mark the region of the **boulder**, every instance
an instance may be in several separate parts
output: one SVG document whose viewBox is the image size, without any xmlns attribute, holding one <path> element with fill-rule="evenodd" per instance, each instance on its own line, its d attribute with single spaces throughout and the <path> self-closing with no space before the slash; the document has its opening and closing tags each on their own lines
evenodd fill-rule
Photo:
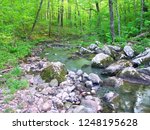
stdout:
<svg viewBox="0 0 150 130">
<path fill-rule="evenodd" d="M 123 50 L 124 50 L 125 54 L 130 58 L 132 58 L 134 55 L 134 51 L 131 46 L 127 45 L 126 45 Z"/>
<path fill-rule="evenodd" d="M 148 68 L 144 68 L 138 69 L 138 72 L 143 73 L 150 76 L 150 67 L 146 67 Z"/>
<path fill-rule="evenodd" d="M 114 61 L 112 57 L 108 55 L 103 53 L 100 53 L 96 55 L 92 60 L 92 67 L 104 68 L 108 66 Z"/>
<path fill-rule="evenodd" d="M 132 60 L 133 63 L 138 65 L 146 63 L 149 63 L 150 61 L 150 48 L 148 49 L 142 53 L 135 57 L 136 58 Z"/>
<path fill-rule="evenodd" d="M 150 76 L 146 75 L 142 73 L 139 73 L 135 68 L 131 67 L 128 67 L 122 70 L 122 71 L 118 76 L 123 79 L 130 82 L 139 84 L 150 85 Z"/>
<path fill-rule="evenodd" d="M 90 73 L 88 77 L 89 80 L 92 81 L 93 84 L 99 84 L 103 82 L 97 74 L 91 73 Z"/>
<path fill-rule="evenodd" d="M 40 75 L 41 75 L 42 79 L 46 81 L 47 82 L 49 82 L 53 79 L 57 79 L 59 83 L 65 80 L 65 76 L 67 75 L 67 70 L 65 66 L 65 65 L 60 62 L 50 62 L 47 68 L 46 68 L 42 71 Z"/>
<path fill-rule="evenodd" d="M 80 49 L 80 53 L 83 54 L 91 54 L 95 52 L 93 51 L 92 51 L 86 48 L 82 47 Z"/>
<path fill-rule="evenodd" d="M 86 108 L 85 106 L 81 105 L 77 106 L 76 108 L 72 109 L 73 110 L 69 112 L 73 113 L 97 113 L 95 111 L 90 108 Z"/>
<path fill-rule="evenodd" d="M 102 49 L 104 53 L 108 55 L 112 55 L 111 49 L 106 45 L 104 45 L 103 49 Z"/>
<path fill-rule="evenodd" d="M 121 47 L 117 46 L 107 45 L 109 48 L 117 52 L 118 52 L 122 51 Z"/>
<path fill-rule="evenodd" d="M 88 48 L 89 50 L 94 51 L 98 46 L 95 44 L 91 44 Z"/>
<path fill-rule="evenodd" d="M 103 74 L 110 75 L 115 75 L 123 69 L 127 67 L 131 67 L 132 65 L 133 64 L 129 61 L 125 60 L 120 60 L 110 65 L 104 70 Z"/>
<path fill-rule="evenodd" d="M 148 87 L 147 89 L 140 91 L 142 90 L 137 91 L 136 95 L 137 99 L 136 97 L 136 102 L 134 108 L 134 112 L 137 113 L 150 113 L 150 90 Z"/>
<path fill-rule="evenodd" d="M 103 81 L 103 86 L 114 87 L 119 87 L 123 85 L 123 80 L 120 78 L 112 77 L 110 77 L 104 80 Z"/>
</svg>

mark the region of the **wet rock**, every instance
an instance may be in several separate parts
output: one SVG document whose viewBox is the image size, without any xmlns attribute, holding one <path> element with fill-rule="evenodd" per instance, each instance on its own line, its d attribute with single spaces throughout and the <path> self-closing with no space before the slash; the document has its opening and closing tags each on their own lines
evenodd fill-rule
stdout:
<svg viewBox="0 0 150 130">
<path fill-rule="evenodd" d="M 85 85 L 87 88 L 92 88 L 93 86 L 93 85 L 92 81 L 87 81 L 86 80 Z"/>
<path fill-rule="evenodd" d="M 79 70 L 75 73 L 79 76 L 81 76 L 83 73 L 83 71 L 81 70 Z"/>
<path fill-rule="evenodd" d="M 123 70 L 122 71 L 119 75 L 119 77 L 125 80 L 130 82 L 135 83 L 141 84 L 150 85 L 150 76 L 146 75 L 142 73 L 139 73 L 135 68 L 131 67 L 128 67 Z"/>
<path fill-rule="evenodd" d="M 93 84 L 99 84 L 103 82 L 97 74 L 91 73 L 90 73 L 88 77 L 89 80 L 92 81 Z"/>
<path fill-rule="evenodd" d="M 88 48 L 89 50 L 94 51 L 98 46 L 95 44 L 91 44 Z"/>
<path fill-rule="evenodd" d="M 95 101 L 91 100 L 84 100 L 84 98 L 81 102 L 81 106 L 82 104 L 83 106 L 92 110 L 92 113 L 96 113 L 98 110 L 98 105 Z"/>
<path fill-rule="evenodd" d="M 113 58 L 110 56 L 106 54 L 102 53 L 98 54 L 92 59 L 92 67 L 95 67 L 104 68 L 108 66 L 113 62 Z"/>
<path fill-rule="evenodd" d="M 83 47 L 80 48 L 80 53 L 83 54 L 90 54 L 88 53 L 92 54 L 95 52 L 93 51 L 92 51 Z"/>
<path fill-rule="evenodd" d="M 134 55 L 134 51 L 131 46 L 127 45 L 126 45 L 123 50 L 124 50 L 125 54 L 130 58 L 132 58 Z"/>
<path fill-rule="evenodd" d="M 132 61 L 133 63 L 138 65 L 146 63 L 149 63 L 150 61 L 150 48 L 148 49 L 134 58 Z"/>
<path fill-rule="evenodd" d="M 115 75 L 122 70 L 127 67 L 131 67 L 132 65 L 133 64 L 129 61 L 125 60 L 120 60 L 110 65 L 104 70 L 103 74 L 110 75 Z"/>
<path fill-rule="evenodd" d="M 52 79 L 49 84 L 50 84 L 51 87 L 57 87 L 58 85 L 59 84 L 57 79 Z"/>
<path fill-rule="evenodd" d="M 104 53 L 108 55 L 112 55 L 110 48 L 108 46 L 104 45 L 103 49 L 102 49 Z"/>
<path fill-rule="evenodd" d="M 112 77 L 110 77 L 104 80 L 103 81 L 103 86 L 114 87 L 119 87 L 123 85 L 123 80 L 120 78 Z"/>
<path fill-rule="evenodd" d="M 150 113 L 150 90 L 148 89 L 146 89 L 142 91 L 141 90 L 137 91 L 136 95 L 137 99 L 136 97 L 136 102 L 134 108 L 134 112 L 137 113 Z"/>
<path fill-rule="evenodd" d="M 108 45 L 107 45 L 109 48 L 115 51 L 119 52 L 123 49 L 122 48 L 118 46 Z"/>
<path fill-rule="evenodd" d="M 98 46 L 98 48 L 95 48 L 95 54 L 103 53 L 102 48 L 101 50 Z"/>
<path fill-rule="evenodd" d="M 148 68 L 144 68 L 138 69 L 138 72 L 145 74 L 150 76 L 150 67 L 146 67 Z"/>
<path fill-rule="evenodd" d="M 63 64 L 60 62 L 50 62 L 47 68 L 44 69 L 41 73 L 41 75 L 42 79 L 46 81 L 47 82 L 49 82 L 53 79 L 57 79 L 59 83 L 65 80 L 65 75 L 67 74 L 67 70 L 64 65 L 65 64 Z"/>
<path fill-rule="evenodd" d="M 110 93 L 106 93 L 103 98 L 104 101 L 108 102 L 112 102 L 118 95 L 119 94 L 112 92 L 108 92 Z"/>
</svg>

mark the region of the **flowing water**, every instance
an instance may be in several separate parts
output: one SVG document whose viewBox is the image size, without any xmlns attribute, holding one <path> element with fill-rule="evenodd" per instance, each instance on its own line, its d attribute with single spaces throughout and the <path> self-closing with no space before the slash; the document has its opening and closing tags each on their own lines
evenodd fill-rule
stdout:
<svg viewBox="0 0 150 130">
<path fill-rule="evenodd" d="M 146 86 L 142 85 L 134 84 L 126 82 L 125 81 L 124 85 L 119 88 L 116 89 L 108 86 L 100 88 L 98 95 L 100 97 L 104 96 L 104 94 L 110 91 L 111 91 L 115 92 L 119 94 L 119 96 L 113 103 L 118 106 L 118 108 L 117 112 L 149 112 L 150 114 L 150 86 Z M 96 68 L 91 68 L 90 64 L 91 62 L 91 58 L 88 57 L 90 56 L 84 57 L 76 57 L 75 53 L 77 50 L 77 48 L 73 47 L 58 47 L 57 46 L 53 47 L 47 48 L 43 51 L 42 56 L 48 58 L 49 61 L 54 62 L 59 61 L 65 64 L 68 70 L 76 71 L 79 69 L 81 69 L 88 74 L 92 72 L 98 74 L 102 79 L 107 78 L 102 75 L 101 74 L 101 70 Z M 109 112 L 109 109 L 108 111 L 105 112 Z"/>
</svg>

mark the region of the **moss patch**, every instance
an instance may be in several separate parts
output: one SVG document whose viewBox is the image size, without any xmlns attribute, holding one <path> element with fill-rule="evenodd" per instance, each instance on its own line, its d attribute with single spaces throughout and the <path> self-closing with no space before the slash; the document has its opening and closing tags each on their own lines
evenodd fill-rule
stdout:
<svg viewBox="0 0 150 130">
<path fill-rule="evenodd" d="M 47 82 L 49 82 L 53 79 L 57 79 L 59 83 L 65 80 L 65 77 L 67 73 L 67 71 L 66 67 L 62 64 L 60 64 L 60 62 L 56 62 L 54 63 L 50 63 L 49 66 L 42 71 L 41 74 L 42 79 L 46 81 Z M 57 63 L 59 63 L 59 64 L 58 66 Z"/>
</svg>

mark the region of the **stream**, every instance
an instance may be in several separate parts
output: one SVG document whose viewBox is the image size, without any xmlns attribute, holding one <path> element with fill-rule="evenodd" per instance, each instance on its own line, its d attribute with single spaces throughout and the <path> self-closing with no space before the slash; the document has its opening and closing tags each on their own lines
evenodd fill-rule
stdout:
<svg viewBox="0 0 150 130">
<path fill-rule="evenodd" d="M 150 86 L 141 85 L 137 84 L 134 84 L 126 82 L 125 81 L 124 85 L 119 88 L 113 88 L 108 86 L 102 87 L 99 90 L 97 94 L 97 96 L 101 97 L 104 96 L 105 93 L 111 91 L 115 92 L 119 94 L 119 98 L 116 99 L 113 103 L 118 106 L 118 108 L 117 112 L 132 112 L 130 113 L 138 112 L 142 113 L 143 112 L 150 112 Z M 94 73 L 98 74 L 102 79 L 108 78 L 106 76 L 102 75 L 101 74 L 101 69 L 96 68 L 92 68 L 90 64 L 91 64 L 91 60 L 90 56 L 84 57 L 80 57 L 82 56 L 77 57 L 74 55 L 78 48 L 76 47 L 66 47 L 54 46 L 52 47 L 46 47 L 43 52 L 42 51 L 41 57 L 46 57 L 49 61 L 54 62 L 59 61 L 65 64 L 68 70 L 76 71 L 80 69 L 89 74 L 90 73 Z M 107 111 L 105 112 L 110 112 L 110 108 L 105 110 Z M 107 104 L 106 107 L 108 107 Z"/>
</svg>

